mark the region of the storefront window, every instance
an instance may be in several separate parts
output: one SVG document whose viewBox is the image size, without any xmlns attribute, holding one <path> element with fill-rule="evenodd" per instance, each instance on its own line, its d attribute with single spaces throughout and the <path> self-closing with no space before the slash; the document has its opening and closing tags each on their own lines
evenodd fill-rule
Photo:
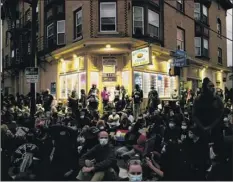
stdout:
<svg viewBox="0 0 233 182">
<path fill-rule="evenodd" d="M 97 87 L 98 89 L 100 87 L 99 82 L 99 72 L 92 72 L 91 71 L 90 76 L 91 85 L 95 84 Z"/>
<path fill-rule="evenodd" d="M 66 76 L 64 75 L 62 76 L 60 76 L 60 89 L 61 91 L 60 96 L 62 99 L 67 97 L 66 88 L 67 87 L 66 84 L 67 83 L 66 80 Z"/>
<path fill-rule="evenodd" d="M 150 91 L 151 86 L 150 81 L 150 74 L 148 73 L 143 73 L 143 94 L 144 98 L 148 98 L 148 95 Z"/>
<path fill-rule="evenodd" d="M 79 96 L 80 99 L 81 96 L 81 89 L 84 89 L 86 93 L 86 73 L 80 73 L 79 76 L 79 94 L 78 92 Z"/>
<path fill-rule="evenodd" d="M 152 85 L 158 93 L 159 95 L 159 97 L 169 97 L 171 96 L 171 92 L 175 89 L 175 77 L 171 77 L 166 75 L 155 74 L 138 72 L 134 72 L 134 84 L 139 84 L 143 91 L 144 98 L 148 98 L 148 93 L 150 92 Z"/>
<path fill-rule="evenodd" d="M 129 81 L 130 76 L 130 72 L 128 71 L 123 71 L 122 74 L 122 87 L 123 85 L 127 92 L 129 91 L 129 87 L 130 79 Z"/>
<path fill-rule="evenodd" d="M 142 77 L 142 72 L 134 72 L 134 81 L 135 85 L 138 84 L 141 90 L 142 89 L 144 88 L 142 86 L 143 82 Z"/>
<path fill-rule="evenodd" d="M 66 99 L 68 95 L 69 93 L 70 95 L 73 90 L 76 91 L 77 97 L 78 95 L 80 99 L 80 90 L 82 89 L 86 90 L 86 74 L 85 72 L 83 73 L 76 73 L 72 74 L 60 75 L 60 90 L 61 90 L 60 94 L 60 98 L 62 99 Z"/>
</svg>

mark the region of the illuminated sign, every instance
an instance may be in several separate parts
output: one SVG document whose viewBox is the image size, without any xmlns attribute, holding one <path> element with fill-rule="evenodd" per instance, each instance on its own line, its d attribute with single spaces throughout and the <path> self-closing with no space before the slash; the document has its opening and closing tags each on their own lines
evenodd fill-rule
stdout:
<svg viewBox="0 0 233 182">
<path fill-rule="evenodd" d="M 140 49 L 139 49 L 132 52 L 132 65 L 133 67 L 147 65 L 151 63 L 151 55 L 150 48 L 148 47 Z"/>
</svg>

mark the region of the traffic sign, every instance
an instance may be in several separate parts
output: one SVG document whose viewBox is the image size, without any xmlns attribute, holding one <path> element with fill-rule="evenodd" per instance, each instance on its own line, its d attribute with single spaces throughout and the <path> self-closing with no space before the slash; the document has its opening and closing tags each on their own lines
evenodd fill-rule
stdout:
<svg viewBox="0 0 233 182">
<path fill-rule="evenodd" d="M 39 79 L 39 68 L 33 67 L 29 67 L 25 68 L 25 75 L 27 83 L 37 83 Z"/>
</svg>

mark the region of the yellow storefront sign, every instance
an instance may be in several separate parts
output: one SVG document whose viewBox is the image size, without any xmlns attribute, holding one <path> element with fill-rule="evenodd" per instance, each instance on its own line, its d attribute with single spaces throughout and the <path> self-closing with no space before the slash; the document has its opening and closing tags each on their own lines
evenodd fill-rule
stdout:
<svg viewBox="0 0 233 182">
<path fill-rule="evenodd" d="M 149 47 L 144 48 L 140 49 L 139 49 L 132 52 L 132 67 L 147 65 L 151 63 L 151 51 Z"/>
</svg>

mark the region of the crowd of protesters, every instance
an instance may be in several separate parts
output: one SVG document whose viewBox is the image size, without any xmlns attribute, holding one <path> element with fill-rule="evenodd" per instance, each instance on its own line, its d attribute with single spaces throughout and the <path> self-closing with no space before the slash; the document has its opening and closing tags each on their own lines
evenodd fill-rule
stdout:
<svg viewBox="0 0 233 182">
<path fill-rule="evenodd" d="M 172 101 L 162 101 L 159 97 L 158 92 L 152 87 L 148 95 L 147 109 L 142 110 L 143 92 L 137 84 L 130 97 L 124 87 L 116 86 L 114 93 L 114 100 L 110 103 L 110 94 L 106 87 L 100 92 L 94 84 L 87 94 L 82 89 L 79 98 L 74 90 L 68 95 L 67 104 L 55 100 L 48 90 L 41 94 L 36 95 L 37 108 L 35 116 L 30 118 L 30 93 L 26 96 L 17 94 L 16 96 L 9 95 L 1 97 L 1 130 L 2 180 L 23 180 L 102 181 L 144 181 L 149 180 L 158 181 L 162 180 L 171 181 L 195 181 L 214 180 L 219 181 L 232 180 L 232 148 L 230 143 L 226 142 L 226 138 L 233 136 L 232 106 L 233 98 L 232 91 L 225 90 L 225 94 L 220 90 L 216 92 L 214 84 L 209 79 L 205 78 L 200 89 L 195 92 L 181 91 L 179 95 L 176 89 L 171 95 Z M 98 111 L 100 102 L 103 102 L 103 113 Z M 121 175 L 124 170 L 126 175 Z"/>
</svg>

